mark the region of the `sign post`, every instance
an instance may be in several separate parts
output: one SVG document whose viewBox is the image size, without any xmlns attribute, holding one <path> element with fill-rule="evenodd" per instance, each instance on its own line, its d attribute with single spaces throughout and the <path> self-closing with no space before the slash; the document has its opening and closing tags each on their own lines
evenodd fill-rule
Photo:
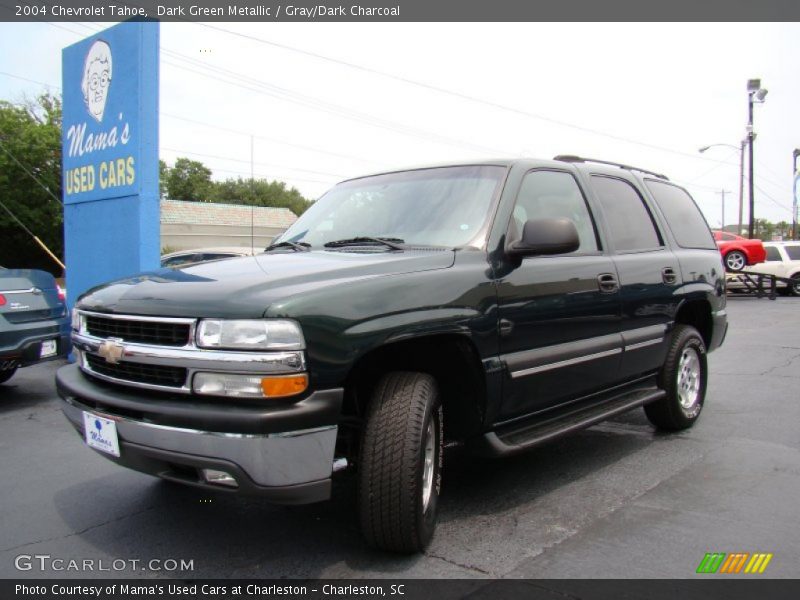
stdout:
<svg viewBox="0 0 800 600">
<path fill-rule="evenodd" d="M 160 255 L 158 137 L 159 26 L 157 22 L 123 22 L 64 49 L 62 57 L 63 75 L 63 117 L 62 134 L 64 227 L 67 287 L 71 306 L 80 294 L 101 283 L 158 268 Z"/>
</svg>

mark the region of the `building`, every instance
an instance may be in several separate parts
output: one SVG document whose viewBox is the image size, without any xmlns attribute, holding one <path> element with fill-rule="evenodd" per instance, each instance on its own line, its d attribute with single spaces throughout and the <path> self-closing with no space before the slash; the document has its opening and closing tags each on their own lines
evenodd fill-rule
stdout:
<svg viewBox="0 0 800 600">
<path fill-rule="evenodd" d="M 298 218 L 289 208 L 255 207 L 241 205 L 161 199 L 160 221 L 161 243 L 162 252 L 166 249 L 170 251 L 199 248 L 226 246 L 264 248 L 278 235 L 287 229 Z"/>
</svg>

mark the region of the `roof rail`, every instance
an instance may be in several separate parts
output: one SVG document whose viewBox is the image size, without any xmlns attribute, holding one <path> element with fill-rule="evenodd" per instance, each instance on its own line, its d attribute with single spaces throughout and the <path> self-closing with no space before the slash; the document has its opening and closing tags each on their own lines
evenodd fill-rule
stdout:
<svg viewBox="0 0 800 600">
<path fill-rule="evenodd" d="M 654 176 L 663 180 L 670 181 L 667 176 L 655 172 L 625 164 L 609 161 L 581 157 L 573 155 L 559 155 L 554 157 L 554 160 L 565 162 L 588 162 L 614 166 L 627 170 L 636 171 Z"/>
</svg>

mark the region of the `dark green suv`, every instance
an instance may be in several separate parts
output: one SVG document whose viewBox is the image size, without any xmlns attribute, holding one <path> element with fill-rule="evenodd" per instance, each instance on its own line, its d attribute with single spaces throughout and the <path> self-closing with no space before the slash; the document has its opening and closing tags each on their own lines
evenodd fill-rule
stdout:
<svg viewBox="0 0 800 600">
<path fill-rule="evenodd" d="M 489 161 L 392 172 L 345 181 L 325 194 L 261 255 L 145 274 L 92 289 L 78 300 L 72 324 L 77 363 L 60 369 L 56 378 L 64 412 L 89 446 L 122 465 L 190 485 L 259 495 L 278 503 L 309 503 L 329 498 L 333 471 L 357 469 L 360 519 L 365 537 L 373 546 L 404 552 L 424 550 L 434 533 L 446 442 L 461 442 L 473 451 L 494 456 L 514 454 L 639 406 L 656 426 L 673 431 L 691 426 L 701 414 L 707 385 L 706 354 L 721 344 L 727 329 L 722 261 L 706 222 L 688 193 L 659 174 L 565 155 L 554 160 Z"/>
</svg>

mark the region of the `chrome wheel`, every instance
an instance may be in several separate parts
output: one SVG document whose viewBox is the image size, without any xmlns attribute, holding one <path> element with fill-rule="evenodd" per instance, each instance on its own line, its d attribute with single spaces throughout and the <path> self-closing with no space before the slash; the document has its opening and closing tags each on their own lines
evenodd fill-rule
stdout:
<svg viewBox="0 0 800 600">
<path fill-rule="evenodd" d="M 729 270 L 734 271 L 741 271 L 746 265 L 746 260 L 745 256 L 741 253 L 737 251 L 733 251 L 726 255 L 725 260 L 726 265 Z"/>
<path fill-rule="evenodd" d="M 434 424 L 434 420 L 430 419 L 427 428 L 425 438 L 425 449 L 422 479 L 422 492 L 423 512 L 426 512 L 430 502 L 433 488 L 436 456 L 436 450 Z"/>
<path fill-rule="evenodd" d="M 701 367 L 699 355 L 695 349 L 691 347 L 684 348 L 680 358 L 677 377 L 677 390 L 681 407 L 688 413 L 692 413 L 697 406 L 700 394 L 701 378 Z"/>
</svg>

